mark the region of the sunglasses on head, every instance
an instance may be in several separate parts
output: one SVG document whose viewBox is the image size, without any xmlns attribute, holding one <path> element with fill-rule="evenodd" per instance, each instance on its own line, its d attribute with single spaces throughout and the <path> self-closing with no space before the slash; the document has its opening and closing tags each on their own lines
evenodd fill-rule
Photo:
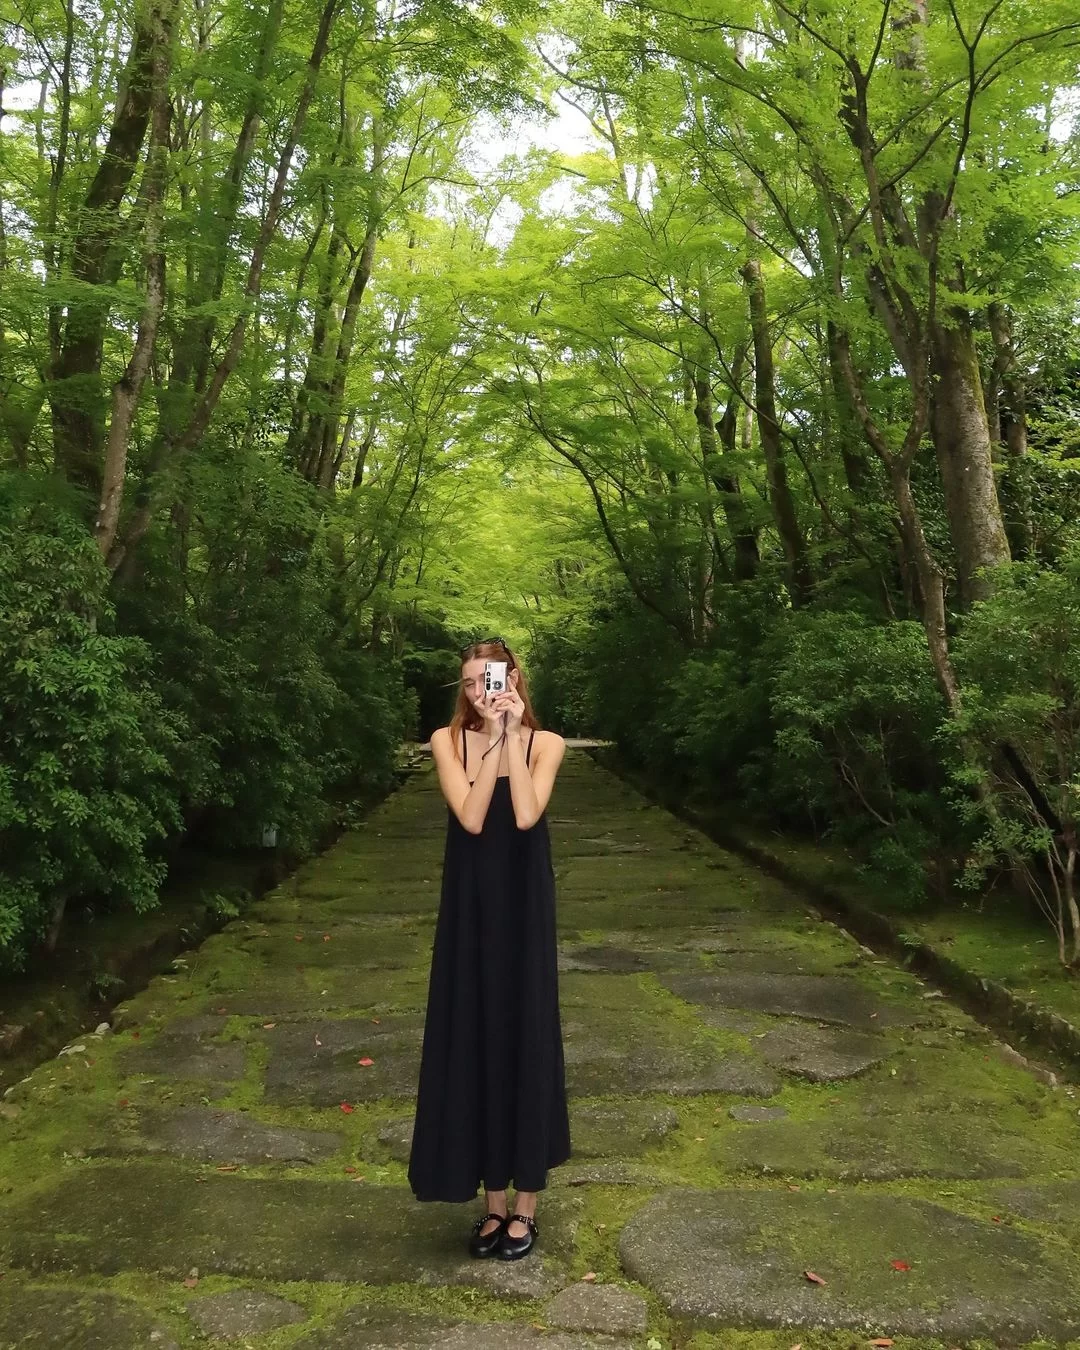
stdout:
<svg viewBox="0 0 1080 1350">
<path fill-rule="evenodd" d="M 463 659 L 467 653 L 476 647 L 491 645 L 500 645 L 509 656 L 509 648 L 504 638 L 497 636 L 477 640 L 467 645 L 461 649 L 461 655 Z"/>
</svg>

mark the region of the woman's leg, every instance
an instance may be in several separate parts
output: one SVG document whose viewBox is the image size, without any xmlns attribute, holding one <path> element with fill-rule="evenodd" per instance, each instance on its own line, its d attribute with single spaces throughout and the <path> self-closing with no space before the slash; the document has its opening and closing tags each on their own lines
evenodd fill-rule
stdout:
<svg viewBox="0 0 1080 1350">
<path fill-rule="evenodd" d="M 485 1189 L 485 1202 L 487 1212 L 505 1216 L 508 1212 L 506 1190 L 489 1190 Z M 494 1232 L 498 1226 L 495 1220 L 489 1220 L 481 1227 L 480 1236 L 487 1236 Z"/>
<path fill-rule="evenodd" d="M 535 1217 L 538 1192 L 516 1191 L 513 1213 Z M 507 1235 L 513 1238 L 523 1238 L 528 1231 L 523 1224 L 513 1221 L 507 1228 Z"/>
</svg>

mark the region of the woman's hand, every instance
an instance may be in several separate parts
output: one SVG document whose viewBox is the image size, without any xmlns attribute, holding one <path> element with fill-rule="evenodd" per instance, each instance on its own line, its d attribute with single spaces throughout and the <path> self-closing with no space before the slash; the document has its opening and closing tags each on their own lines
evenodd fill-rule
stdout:
<svg viewBox="0 0 1080 1350">
<path fill-rule="evenodd" d="M 525 709 L 523 701 L 514 686 L 503 694 L 498 696 L 495 705 L 500 712 L 506 714 L 505 730 L 508 736 L 516 735 L 520 730 Z"/>
<path fill-rule="evenodd" d="M 496 695 L 489 699 L 486 694 L 481 693 L 478 699 L 473 701 L 473 705 L 476 711 L 483 720 L 489 739 L 492 743 L 501 737 L 503 730 L 503 710 L 498 701 L 504 696 Z"/>
</svg>

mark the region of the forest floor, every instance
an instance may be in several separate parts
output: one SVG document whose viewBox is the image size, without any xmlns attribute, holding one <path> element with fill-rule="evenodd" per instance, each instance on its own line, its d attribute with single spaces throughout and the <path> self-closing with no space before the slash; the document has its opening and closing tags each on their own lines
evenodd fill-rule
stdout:
<svg viewBox="0 0 1080 1350">
<path fill-rule="evenodd" d="M 467 1230 L 484 1206 L 416 1204 L 405 1178 L 446 812 L 432 772 L 421 770 L 362 824 L 116 1010 L 111 1031 L 82 1037 L 0 1100 L 0 1350 L 166 1350 L 218 1341 L 264 1349 L 499 1350 L 520 1344 L 542 1350 L 825 1350 L 893 1343 L 897 1350 L 1080 1342 L 1080 1090 L 1049 1086 L 981 1025 L 901 966 L 860 946 L 788 887 L 646 801 L 579 751 L 569 753 L 549 812 L 558 880 L 562 1016 L 574 1153 L 539 1199 L 537 1249 L 522 1262 L 469 1260 Z"/>
</svg>

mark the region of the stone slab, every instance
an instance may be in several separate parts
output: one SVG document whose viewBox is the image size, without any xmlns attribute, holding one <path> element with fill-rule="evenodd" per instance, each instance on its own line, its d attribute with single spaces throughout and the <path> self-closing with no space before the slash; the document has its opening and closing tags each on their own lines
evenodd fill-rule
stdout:
<svg viewBox="0 0 1080 1350">
<path fill-rule="evenodd" d="M 879 1118 L 762 1122 L 722 1134 L 709 1142 L 718 1162 L 730 1169 L 793 1177 L 883 1181 L 912 1177 L 939 1179 L 984 1179 L 1018 1177 L 1047 1164 L 1046 1152 L 1036 1141 L 997 1131 L 992 1120 L 981 1120 L 975 1130 L 966 1116 L 913 1112 L 901 1125 L 896 1119 Z"/>
<path fill-rule="evenodd" d="M 136 1303 L 109 1293 L 37 1286 L 13 1280 L 10 1276 L 0 1283 L 0 1350 L 178 1350 L 177 1342 L 168 1330 Z"/>
<path fill-rule="evenodd" d="M 308 1315 L 305 1308 L 294 1302 L 251 1289 L 233 1289 L 187 1301 L 186 1307 L 187 1313 L 205 1337 L 220 1340 L 230 1340 L 262 1334 L 283 1326 L 295 1324 L 305 1320 Z"/>
<path fill-rule="evenodd" d="M 626 1157 L 639 1155 L 660 1144 L 679 1124 L 678 1116 L 672 1108 L 645 1102 L 628 1100 L 619 1102 L 575 1103 L 570 1107 L 570 1132 L 574 1158 Z"/>
<path fill-rule="evenodd" d="M 660 981 L 680 998 L 707 1007 L 727 1007 L 845 1025 L 871 1031 L 891 1026 L 912 1026 L 925 1019 L 925 1012 L 885 1003 L 871 991 L 850 977 L 822 975 L 717 973 L 696 975 L 660 974 Z"/>
<path fill-rule="evenodd" d="M 343 1144 L 343 1136 L 333 1132 L 288 1128 L 264 1123 L 244 1112 L 189 1106 L 158 1113 L 148 1113 L 141 1117 L 134 1146 L 204 1162 L 260 1164 L 269 1162 L 314 1163 L 333 1155 Z M 97 1151 L 111 1154 L 124 1148 L 118 1141 Z"/>
<path fill-rule="evenodd" d="M 328 1106 L 387 1097 L 414 1097 L 418 1080 L 424 1020 L 420 1013 L 381 1017 L 377 1024 L 370 1017 L 287 1022 L 263 1032 L 271 1050 L 265 1073 L 265 1100 L 275 1104 Z M 360 1058 L 371 1058 L 371 1066 L 359 1065 Z"/>
<path fill-rule="evenodd" d="M 772 1028 L 755 1041 L 755 1048 L 769 1064 L 785 1072 L 815 1083 L 830 1083 L 854 1077 L 887 1059 L 891 1048 L 883 1038 L 845 1029 L 825 1028 L 803 1023 Z"/>
<path fill-rule="evenodd" d="M 728 1108 L 728 1115 L 733 1119 L 743 1123 L 782 1120 L 787 1118 L 789 1112 L 782 1106 L 767 1106 L 739 1103 Z"/>
<path fill-rule="evenodd" d="M 246 1048 L 242 1041 L 215 1041 L 222 1028 L 221 1019 L 210 1014 L 176 1018 L 144 1044 L 125 1046 L 118 1055 L 117 1062 L 122 1072 L 138 1072 L 170 1078 L 205 1080 L 213 1082 L 234 1082 L 243 1077 L 246 1066 Z"/>
<path fill-rule="evenodd" d="M 576 1188 L 590 1185 L 643 1187 L 651 1189 L 664 1184 L 665 1179 L 646 1167 L 633 1163 L 617 1160 L 580 1161 L 573 1159 L 548 1172 L 548 1186 Z"/>
<path fill-rule="evenodd" d="M 928 1201 L 885 1195 L 673 1188 L 649 1200 L 626 1224 L 620 1238 L 620 1258 L 629 1275 L 654 1291 L 673 1315 L 699 1325 L 851 1330 L 870 1335 L 942 1337 L 952 1341 L 985 1338 L 998 1345 L 1042 1338 L 1068 1340 L 1080 1335 L 1080 1287 L 1068 1262 L 1026 1234 L 963 1216 Z M 905 1260 L 912 1269 L 899 1273 L 890 1262 Z M 824 1286 L 806 1280 L 807 1269 L 823 1278 Z"/>
<path fill-rule="evenodd" d="M 458 1321 L 363 1303 L 354 1306 L 333 1321 L 328 1328 L 311 1333 L 295 1343 L 296 1350 L 507 1350 L 521 1345 L 528 1350 L 618 1350 L 631 1344 L 623 1340 L 562 1331 L 546 1331 L 517 1322 Z M 530 1259 L 514 1263 L 486 1262 L 476 1264 L 529 1265 Z"/>
<path fill-rule="evenodd" d="M 567 1010 L 562 1020 L 567 1093 L 571 1096 L 633 1095 L 660 1092 L 694 1096 L 706 1092 L 725 1092 L 744 1096 L 769 1097 L 780 1089 L 779 1078 L 760 1060 L 742 1050 L 726 1050 L 706 1038 L 688 1035 L 685 1028 L 657 1015 L 652 1016 L 610 1013 L 604 1009 Z"/>
<path fill-rule="evenodd" d="M 570 1103 L 570 1133 L 574 1159 L 637 1156 L 660 1144 L 680 1124 L 676 1112 L 669 1107 L 629 1099 L 617 1102 L 587 1103 Z M 380 1123 L 375 1132 L 376 1149 L 371 1150 L 373 1156 L 384 1156 L 405 1164 L 410 1158 L 414 1120 L 411 1114 L 391 1118 Z"/>
<path fill-rule="evenodd" d="M 62 1179 L 51 1189 L 25 1197 L 5 1212 L 0 1232 L 0 1264 L 29 1271 L 111 1275 L 130 1270 L 155 1272 L 164 1279 L 186 1277 L 190 1269 L 244 1279 L 372 1284 L 413 1283 L 486 1287 L 503 1276 L 502 1294 L 535 1297 L 548 1295 L 571 1253 L 582 1201 L 566 1190 L 543 1199 L 539 1250 L 525 1262 L 477 1262 L 466 1254 L 471 1223 L 483 1212 L 482 1194 L 470 1205 L 418 1203 L 406 1188 L 334 1180 L 252 1177 L 196 1171 L 141 1161 L 92 1167 Z M 503 1272 L 484 1272 L 488 1265 L 509 1268 Z"/>
<path fill-rule="evenodd" d="M 543 1306 L 543 1318 L 549 1325 L 568 1330 L 630 1336 L 643 1334 L 646 1330 L 648 1310 L 645 1300 L 639 1295 L 615 1285 L 579 1283 L 563 1290 Z"/>
</svg>

